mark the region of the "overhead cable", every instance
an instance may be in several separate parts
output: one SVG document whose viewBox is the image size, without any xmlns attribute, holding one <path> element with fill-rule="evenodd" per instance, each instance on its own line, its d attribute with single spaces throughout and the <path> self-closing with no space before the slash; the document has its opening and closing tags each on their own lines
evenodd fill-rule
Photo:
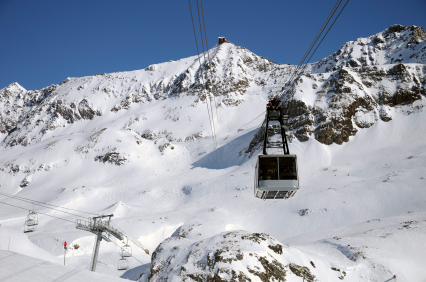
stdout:
<svg viewBox="0 0 426 282">
<path fill-rule="evenodd" d="M 309 58 L 307 62 L 300 73 L 299 72 L 304 62 L 309 55 L 316 43 L 317 42 L 327 26 L 341 4 L 343 0 L 338 0 L 318 33 L 303 57 L 299 64 L 294 68 L 292 73 L 287 81 L 282 88 L 282 92 L 278 98 L 282 101 L 283 96 L 287 92 L 287 88 L 292 84 L 293 78 L 297 75 L 298 78 L 301 73 L 303 73 L 303 69 L 307 66 L 307 64 L 310 60 L 327 35 L 331 28 L 334 24 L 348 3 L 350 1 L 348 0 L 339 13 L 318 45 L 314 51 Z M 265 126 L 266 116 L 264 121 L 259 129 L 259 130 L 263 130 L 264 126 Z"/>
<path fill-rule="evenodd" d="M 126 252 L 128 251 L 124 249 L 117 244 L 112 240 L 109 242 L 111 242 L 121 249 L 122 250 Z M 138 261 L 140 264 L 141 262 L 141 265 L 145 264 L 139 260 L 134 256 L 132 255 L 131 257 Z"/>
<path fill-rule="evenodd" d="M 37 213 L 45 215 L 51 217 L 62 220 L 70 222 L 74 224 L 76 223 L 73 221 L 72 221 L 62 218 L 54 216 L 39 212 L 37 212 Z M 29 209 L 25 208 L 14 205 L 3 202 L 0 202 L 0 203 L 11 206 L 22 209 L 27 210 Z"/>
<path fill-rule="evenodd" d="M 0 194 L 1 194 L 8 197 L 14 197 L 19 198 L 30 201 L 37 203 L 43 204 L 45 205 L 52 206 L 58 208 L 69 210 L 83 213 L 90 214 L 94 215 L 99 216 L 99 214 L 92 213 L 84 211 L 68 208 L 63 207 L 38 201 L 34 200 L 33 200 L 19 196 L 9 194 L 2 192 L 0 192 Z"/>
<path fill-rule="evenodd" d="M 17 196 L 9 195 L 5 193 L 0 192 L 0 195 L 6 196 L 11 198 L 14 199 L 29 203 L 43 207 L 49 209 L 56 211 L 61 212 L 72 215 L 77 217 L 86 218 L 84 219 L 88 218 L 80 215 L 79 215 L 64 211 L 60 210 L 56 209 L 58 208 L 53 208 L 40 204 L 36 203 L 35 201 L 29 200 L 24 199 Z"/>
<path fill-rule="evenodd" d="M 204 32 L 205 36 L 207 53 L 209 65 L 210 79 L 210 89 L 212 89 L 213 85 L 213 77 L 211 67 L 212 66 L 211 61 L 209 55 L 209 51 L 207 37 L 206 27 L 205 22 L 203 9 L 203 5 L 202 0 L 200 0 L 202 16 L 203 20 Z M 218 122 L 220 122 L 219 115 L 218 117 L 216 101 L 214 94 L 212 92 L 214 102 L 215 104 L 216 115 L 218 120 Z"/>
<path fill-rule="evenodd" d="M 74 224 L 76 223 L 73 221 L 68 220 L 63 218 L 61 218 L 54 216 L 39 212 L 36 213 L 41 214 L 58 219 L 65 221 L 70 222 Z M 0 202 L 0 203 L 4 204 L 17 208 L 27 210 L 29 209 L 25 208 L 10 204 L 4 202 Z M 118 245 L 112 240 L 110 241 L 115 244 L 117 246 L 124 251 L 126 251 L 123 248 Z M 144 264 L 144 263 L 137 259 L 133 256 L 132 256 L 133 258 L 142 264 Z"/>
<path fill-rule="evenodd" d="M 195 41 L 197 50 L 199 65 L 200 65 L 201 77 L 203 85 L 203 90 L 204 88 L 204 79 L 202 73 L 201 63 L 200 58 L 198 44 L 196 34 L 195 26 L 194 24 L 192 11 L 191 4 L 190 0 L 188 0 L 189 4 L 190 11 L 192 24 L 193 28 Z M 210 126 L 212 130 L 212 134 L 214 146 L 215 150 L 217 148 L 215 138 L 214 130 L 212 126 L 212 122 L 210 114 L 210 111 L 208 106 L 208 102 L 206 100 L 206 106 L 207 106 L 210 124 Z M 207 100 L 207 96 L 206 94 L 206 98 Z"/>
<path fill-rule="evenodd" d="M 306 59 L 309 55 L 316 43 L 317 42 L 324 31 L 326 27 L 334 15 L 340 5 L 342 1 L 343 0 L 338 0 L 324 23 L 313 41 L 300 62 L 293 72 L 291 76 L 288 80 L 286 84 L 284 86 L 283 92 L 279 97 L 280 101 L 282 97 L 286 92 L 286 89 L 290 86 L 293 79 L 302 67 L 303 64 Z"/>
<path fill-rule="evenodd" d="M 199 23 L 201 40 L 202 44 L 203 55 L 204 61 L 204 65 L 207 69 L 205 52 L 204 45 L 203 32 L 201 24 L 200 11 L 198 0 L 196 0 L 197 6 L 198 17 Z M 217 143 L 215 131 L 214 119 L 214 115 L 213 113 L 211 99 L 209 93 L 211 91 L 207 91 L 207 94 L 208 100 L 210 107 L 210 111 L 212 115 L 212 123 L 214 134 L 215 147 L 217 148 Z M 200 70 L 202 70 L 202 66 L 200 62 Z M 208 71 L 206 71 L 206 74 L 208 80 Z M 203 79 L 203 83 L 204 85 L 204 81 Z M 204 86 L 207 87 L 207 85 Z"/>
<path fill-rule="evenodd" d="M 82 216 L 64 211 L 57 209 L 60 208 L 91 214 L 98 215 L 100 214 L 96 214 L 68 208 L 61 207 L 29 199 L 1 192 L 0 191 L 0 195 L 6 196 L 11 198 L 25 202 L 43 207 L 55 211 L 66 213 L 74 216 L 79 217 L 86 219 L 88 218 L 83 216 Z M 144 248 L 139 244 L 135 242 L 137 240 L 135 240 L 125 233 L 125 231 L 112 222 L 110 224 L 114 224 L 117 228 L 121 230 L 125 236 L 137 246 L 145 251 L 147 250 Z M 65 219 L 49 215 L 40 212 L 36 212 L 38 213 L 57 218 L 65 220 Z M 48 205 L 49 205 L 57 207 L 58 208 L 52 208 L 44 205 Z M 43 205 L 37 203 L 40 203 L 45 204 Z M 6 204 L 12 206 L 14 206 L 10 204 Z"/>
<path fill-rule="evenodd" d="M 346 6 L 349 2 L 351 0 L 347 0 L 347 1 L 335 19 L 331 25 L 322 39 L 306 63 L 307 64 L 308 64 L 310 60 L 315 53 L 318 48 L 321 44 L 327 35 L 330 30 L 333 26 L 336 21 L 339 17 L 341 13 L 342 13 Z"/>
</svg>

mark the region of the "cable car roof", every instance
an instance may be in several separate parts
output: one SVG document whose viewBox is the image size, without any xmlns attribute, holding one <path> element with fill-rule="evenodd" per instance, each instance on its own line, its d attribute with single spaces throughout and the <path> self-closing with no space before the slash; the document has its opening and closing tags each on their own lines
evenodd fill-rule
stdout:
<svg viewBox="0 0 426 282">
<path fill-rule="evenodd" d="M 266 154 L 268 155 L 263 154 L 259 154 L 258 156 L 259 158 L 274 157 L 288 157 L 297 158 L 297 155 L 295 154 Z"/>
</svg>

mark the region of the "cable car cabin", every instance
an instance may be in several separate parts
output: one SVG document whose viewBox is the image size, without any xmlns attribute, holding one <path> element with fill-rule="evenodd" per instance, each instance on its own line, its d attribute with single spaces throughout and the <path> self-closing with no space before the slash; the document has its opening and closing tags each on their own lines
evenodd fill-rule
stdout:
<svg viewBox="0 0 426 282">
<path fill-rule="evenodd" d="M 255 171 L 255 182 L 254 189 L 255 197 L 263 199 L 286 199 L 295 195 L 295 194 L 299 188 L 298 165 L 297 160 L 297 155 L 293 154 L 279 155 L 265 155 L 259 154 Z"/>
</svg>

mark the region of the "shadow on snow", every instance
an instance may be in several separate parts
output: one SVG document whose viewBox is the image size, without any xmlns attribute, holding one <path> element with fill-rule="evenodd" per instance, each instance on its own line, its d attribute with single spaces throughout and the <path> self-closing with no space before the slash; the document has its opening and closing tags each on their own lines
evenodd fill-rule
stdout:
<svg viewBox="0 0 426 282">
<path fill-rule="evenodd" d="M 239 152 L 248 147 L 255 134 L 258 129 L 255 129 L 235 139 L 221 147 L 209 153 L 197 161 L 193 163 L 193 167 L 198 167 L 210 169 L 225 169 L 234 166 L 239 166 L 243 164 L 250 159 L 242 152 L 242 154 L 240 157 Z"/>
</svg>

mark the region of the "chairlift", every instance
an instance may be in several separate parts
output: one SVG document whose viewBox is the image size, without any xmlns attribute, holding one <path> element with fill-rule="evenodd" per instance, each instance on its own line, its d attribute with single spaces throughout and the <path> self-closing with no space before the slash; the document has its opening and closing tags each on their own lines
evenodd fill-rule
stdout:
<svg viewBox="0 0 426 282">
<path fill-rule="evenodd" d="M 24 225 L 24 233 L 32 232 L 36 230 L 38 226 L 38 215 L 35 211 L 31 211 L 30 209 L 29 213 L 26 218 Z"/>
<path fill-rule="evenodd" d="M 297 155 L 288 153 L 289 151 L 284 124 L 288 119 L 288 115 L 284 115 L 280 102 L 277 98 L 268 103 L 266 114 L 266 124 L 263 148 L 263 154 L 258 155 L 255 171 L 254 186 L 254 193 L 255 197 L 263 199 L 286 199 L 294 196 L 297 191 L 300 187 L 299 182 Z M 271 148 L 283 149 L 283 154 L 274 154 L 268 155 L 266 149 Z M 270 137 L 279 134 L 282 141 L 278 141 L 274 142 L 270 140 Z M 269 127 L 269 121 L 275 121 L 279 123 L 279 127 Z"/>
<path fill-rule="evenodd" d="M 118 260 L 117 270 L 125 270 L 129 269 L 130 264 L 129 263 L 128 259 L 126 258 L 122 258 Z"/>
<path fill-rule="evenodd" d="M 120 253 L 119 251 L 121 257 L 124 258 L 133 256 L 132 255 L 132 249 L 130 245 L 126 244 L 120 249 Z"/>
</svg>

